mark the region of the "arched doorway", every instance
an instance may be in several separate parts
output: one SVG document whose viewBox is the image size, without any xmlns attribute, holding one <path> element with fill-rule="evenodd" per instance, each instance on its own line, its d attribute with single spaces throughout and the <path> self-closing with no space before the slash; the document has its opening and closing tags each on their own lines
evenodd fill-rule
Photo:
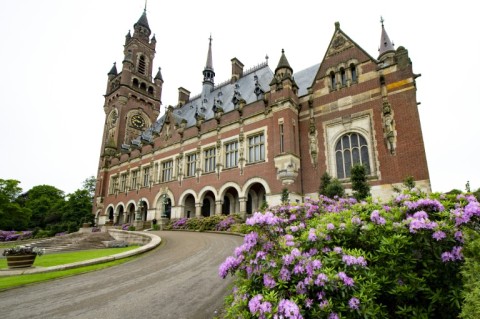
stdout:
<svg viewBox="0 0 480 319">
<path fill-rule="evenodd" d="M 147 202 L 143 201 L 140 201 L 139 206 L 139 212 L 142 221 L 146 221 L 147 219 L 148 206 Z"/>
<path fill-rule="evenodd" d="M 249 187 L 248 192 L 248 194 L 246 208 L 246 213 L 248 214 L 252 214 L 255 212 L 259 211 L 260 209 L 266 201 L 266 191 L 264 187 L 261 183 L 254 183 Z"/>
<path fill-rule="evenodd" d="M 211 191 L 207 191 L 204 196 L 204 198 L 202 202 L 201 215 L 205 217 L 212 216 L 215 214 L 215 196 L 213 192 Z"/>
<path fill-rule="evenodd" d="M 230 213 L 230 200 L 228 196 L 225 196 L 223 200 L 222 209 L 222 215 L 229 215 Z"/>
<path fill-rule="evenodd" d="M 227 188 L 223 196 L 222 213 L 223 215 L 227 215 L 236 213 L 240 213 L 240 208 L 239 195 L 237 190 L 233 187 L 228 187 L 230 188 Z"/>
<path fill-rule="evenodd" d="M 134 204 L 130 204 L 128 207 L 127 211 L 126 222 L 127 223 L 132 224 L 134 222 L 135 218 L 135 206 Z"/>
<path fill-rule="evenodd" d="M 191 194 L 190 194 L 185 197 L 184 213 L 184 217 L 191 218 L 191 217 L 195 217 L 195 197 Z"/>
<path fill-rule="evenodd" d="M 168 198 L 165 198 L 162 205 L 163 205 L 163 212 L 161 217 L 170 219 L 171 218 L 171 214 L 172 204 L 171 199 L 167 197 Z"/>
<path fill-rule="evenodd" d="M 117 224 L 122 225 L 125 221 L 124 211 L 124 207 L 123 206 L 119 206 L 117 209 L 118 211 Z"/>
<path fill-rule="evenodd" d="M 109 207 L 107 211 L 107 214 L 109 222 L 112 222 L 113 224 L 114 216 L 114 212 L 113 207 Z"/>
</svg>

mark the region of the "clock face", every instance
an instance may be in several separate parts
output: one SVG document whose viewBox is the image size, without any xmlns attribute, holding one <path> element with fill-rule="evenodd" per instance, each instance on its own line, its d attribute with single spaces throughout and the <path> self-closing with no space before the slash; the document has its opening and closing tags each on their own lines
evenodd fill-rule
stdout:
<svg viewBox="0 0 480 319">
<path fill-rule="evenodd" d="M 137 115 L 132 116 L 131 121 L 131 125 L 136 128 L 139 129 L 140 129 L 144 128 L 145 124 L 145 122 L 142 116 L 137 114 Z"/>
</svg>

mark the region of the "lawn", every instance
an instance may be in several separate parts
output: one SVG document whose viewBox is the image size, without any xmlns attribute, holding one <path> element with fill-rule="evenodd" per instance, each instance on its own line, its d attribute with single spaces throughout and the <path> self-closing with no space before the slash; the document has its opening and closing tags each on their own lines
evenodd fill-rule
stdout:
<svg viewBox="0 0 480 319">
<path fill-rule="evenodd" d="M 46 254 L 41 256 L 37 256 L 35 260 L 34 266 L 43 267 L 48 267 L 66 264 L 108 256 L 120 253 L 134 249 L 138 248 L 138 246 L 128 246 L 130 247 L 102 249 L 87 250 L 63 253 L 58 253 Z M 7 262 L 5 257 L 0 260 L 0 269 L 7 269 Z"/>
<path fill-rule="evenodd" d="M 0 277 L 0 291 L 15 287 L 49 280 L 83 273 L 98 270 L 127 262 L 137 257 L 138 256 L 133 256 L 109 262 L 66 270 L 43 273 L 26 275 Z M 128 246 L 130 247 L 90 250 L 63 253 L 47 254 L 36 258 L 34 266 L 43 267 L 47 267 L 59 265 L 97 258 L 117 254 L 137 248 L 139 246 Z M 3 269 L 7 268 L 6 259 L 0 259 L 0 269 Z"/>
</svg>

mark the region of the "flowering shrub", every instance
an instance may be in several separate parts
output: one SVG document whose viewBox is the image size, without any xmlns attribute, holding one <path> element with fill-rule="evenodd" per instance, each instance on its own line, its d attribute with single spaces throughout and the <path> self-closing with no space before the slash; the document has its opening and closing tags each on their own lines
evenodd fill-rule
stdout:
<svg viewBox="0 0 480 319">
<path fill-rule="evenodd" d="M 0 242 L 7 241 L 11 241 L 22 240 L 32 238 L 32 231 L 6 231 L 0 230 Z"/>
<path fill-rule="evenodd" d="M 427 198 L 420 194 L 410 193 L 400 195 L 387 205 L 371 201 L 358 203 L 352 199 L 342 199 L 334 200 L 321 196 L 319 201 L 308 200 L 304 205 L 274 207 L 264 213 L 256 213 L 245 222 L 250 228 L 250 233 L 245 236 L 243 244 L 235 249 L 233 256 L 228 257 L 219 267 L 219 275 L 224 279 L 228 274 L 235 275 L 235 287 L 226 301 L 226 318 L 404 318 L 448 318 L 457 317 L 460 311 L 462 299 L 462 285 L 460 270 L 463 263 L 463 245 L 470 235 L 475 233 L 467 230 L 477 227 L 480 215 L 480 204 L 473 196 L 453 197 L 434 195 Z"/>
<path fill-rule="evenodd" d="M 44 254 L 44 250 L 36 247 L 26 246 L 13 246 L 15 247 L 7 248 L 5 249 L 2 254 L 4 256 L 14 256 L 25 255 L 34 254 L 38 256 L 40 256 Z"/>
<path fill-rule="evenodd" d="M 165 227 L 165 229 L 177 229 L 205 231 L 229 231 L 234 226 L 242 222 L 242 220 L 240 216 L 236 214 L 227 216 L 223 215 L 216 215 L 205 217 L 196 217 L 188 218 L 172 219 Z"/>
</svg>

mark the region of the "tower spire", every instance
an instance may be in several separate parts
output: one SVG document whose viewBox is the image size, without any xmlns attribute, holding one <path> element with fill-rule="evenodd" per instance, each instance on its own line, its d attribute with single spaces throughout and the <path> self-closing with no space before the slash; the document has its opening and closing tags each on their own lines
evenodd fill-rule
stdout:
<svg viewBox="0 0 480 319">
<path fill-rule="evenodd" d="M 203 72 L 204 77 L 203 82 L 204 88 L 205 86 L 206 85 L 210 85 L 213 89 L 215 73 L 213 68 L 212 49 L 212 37 L 210 34 L 209 41 L 209 46 L 207 56 L 206 64 L 204 69 Z"/>
<path fill-rule="evenodd" d="M 394 45 L 391 41 L 385 29 L 384 25 L 384 21 L 383 17 L 381 17 L 380 22 L 381 22 L 382 30 L 380 44 L 379 51 L 379 55 L 378 59 L 380 60 L 386 53 L 395 52 Z"/>
</svg>

